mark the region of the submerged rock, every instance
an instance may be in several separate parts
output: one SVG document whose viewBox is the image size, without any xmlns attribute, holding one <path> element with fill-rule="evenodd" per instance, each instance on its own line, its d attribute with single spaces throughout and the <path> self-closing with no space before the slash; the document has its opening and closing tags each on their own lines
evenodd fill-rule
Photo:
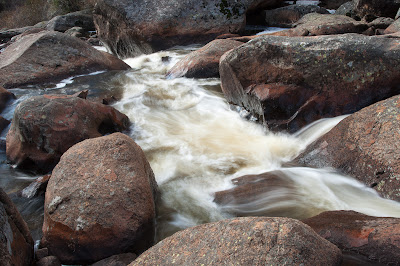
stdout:
<svg viewBox="0 0 400 266">
<path fill-rule="evenodd" d="M 33 247 L 34 243 L 27 225 L 7 194 L 0 188 L 0 251 L 1 265 L 14 265 L 29 266 L 33 264 L 34 253 L 34 249 Z"/>
<path fill-rule="evenodd" d="M 145 252 L 129 265 L 170 265 L 174 264 L 181 265 L 299 265 L 340 265 L 342 257 L 340 250 L 335 246 L 316 234 L 311 228 L 296 220 L 287 218 L 247 217 L 249 218 L 237 218 L 196 226 L 176 233 L 160 242 Z"/>
<path fill-rule="evenodd" d="M 220 64 L 221 86 L 227 100 L 232 103 L 243 107 L 255 114 L 272 130 L 286 130 L 293 132 L 314 121 L 324 117 L 332 117 L 357 111 L 364 107 L 399 93 L 400 87 L 400 74 L 397 67 L 400 63 L 400 44 L 397 39 L 378 37 L 371 37 L 354 34 L 343 35 L 310 37 L 295 37 L 261 36 L 228 52 L 222 56 Z"/>
<path fill-rule="evenodd" d="M 15 111 L 10 130 L 7 136 L 7 158 L 19 167 L 42 172 L 50 171 L 58 162 L 62 154 L 75 144 L 85 139 L 98 137 L 112 132 L 127 130 L 129 127 L 129 118 L 112 107 L 97 103 L 92 102 L 78 97 L 59 95 L 44 95 L 29 98 L 18 105 Z"/>
<path fill-rule="evenodd" d="M 219 39 L 211 42 L 202 48 L 191 53 L 181 60 L 170 69 L 167 74 L 167 77 L 173 78 L 182 77 L 182 76 L 190 78 L 206 78 L 219 77 L 219 61 L 221 56 L 226 52 L 244 43 L 227 39 Z"/>
<path fill-rule="evenodd" d="M 350 251 L 364 256 L 373 261 L 381 263 L 385 265 L 398 265 L 400 258 L 400 218 L 375 217 L 369 216 L 352 211 L 332 211 L 322 213 L 314 217 L 302 221 L 308 225 L 320 235 L 334 244 L 343 251 Z"/>
<path fill-rule="evenodd" d="M 293 27 L 295 23 L 301 19 L 305 15 L 311 13 L 330 14 L 329 11 L 324 8 L 313 5 L 291 5 L 288 6 L 270 10 L 265 10 L 263 13 L 267 26 L 274 27 Z"/>
<path fill-rule="evenodd" d="M 46 191 L 42 246 L 47 247 L 50 255 L 56 255 L 63 264 L 89 264 L 110 256 L 126 252 L 141 253 L 152 245 L 155 237 L 155 200 L 157 192 L 157 185 L 151 168 L 141 148 L 129 137 L 120 133 L 116 133 L 98 138 L 86 140 L 71 147 L 62 157 L 60 161 L 54 169 Z"/>
<path fill-rule="evenodd" d="M 32 84 L 60 80 L 63 78 L 78 74 L 88 73 L 100 70 L 124 70 L 129 69 L 129 66 L 111 54 L 99 51 L 83 41 L 65 34 L 59 32 L 49 31 L 42 31 L 35 34 L 29 34 L 19 38 L 5 49 L 0 55 L 0 85 L 6 88 L 10 88 L 28 84 Z"/>
<path fill-rule="evenodd" d="M 307 148 L 302 154 L 297 157 L 294 161 L 306 165 L 320 168 L 325 167 L 332 167 L 352 176 L 378 191 L 383 197 L 395 200 L 400 201 L 400 106 L 400 96 L 395 96 L 391 98 L 377 103 L 353 114 L 343 120 L 329 132 Z"/>
<path fill-rule="evenodd" d="M 246 0 L 242 1 L 222 0 L 199 1 L 195 0 L 157 0 L 139 0 L 135 1 L 127 0 L 114 1 L 110 0 L 99 0 L 94 11 L 94 18 L 98 35 L 113 53 L 121 57 L 125 57 L 162 50 L 178 45 L 185 45 L 197 43 L 206 43 L 225 33 L 237 33 L 244 30 L 247 12 L 260 8 L 267 8 L 282 2 L 281 0 Z"/>
</svg>

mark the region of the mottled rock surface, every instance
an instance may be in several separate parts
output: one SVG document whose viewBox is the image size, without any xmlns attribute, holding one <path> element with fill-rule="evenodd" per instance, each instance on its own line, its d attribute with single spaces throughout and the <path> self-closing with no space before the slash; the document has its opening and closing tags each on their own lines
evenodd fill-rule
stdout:
<svg viewBox="0 0 400 266">
<path fill-rule="evenodd" d="M 157 185 L 151 168 L 141 148 L 129 137 L 120 133 L 115 133 L 107 136 L 86 140 L 73 146 L 62 156 L 60 161 L 54 169 L 46 191 L 42 246 L 47 247 L 50 255 L 56 255 L 63 264 L 87 264 L 95 262 L 113 255 L 128 252 L 141 253 L 153 244 L 155 231 L 155 208 L 154 204 L 157 191 Z"/>
<path fill-rule="evenodd" d="M 262 13 L 265 18 L 266 25 L 272 27 L 285 27 L 289 28 L 294 26 L 294 24 L 298 21 L 305 15 L 311 13 L 330 14 L 329 11 L 324 8 L 314 5 L 292 5 L 288 6 L 275 9 L 266 10 Z"/>
<path fill-rule="evenodd" d="M 392 98 L 379 102 L 351 115 L 343 120 L 329 132 L 307 148 L 306 150 L 295 159 L 296 162 L 310 166 L 321 168 L 322 167 L 332 167 L 352 176 L 378 191 L 383 197 L 395 200 L 400 202 L 400 107 L 400 96 L 394 96 Z"/>
<path fill-rule="evenodd" d="M 176 233 L 160 242 L 145 252 L 129 265 L 170 265 L 174 264 L 181 265 L 302 265 L 340 265 L 342 257 L 340 250 L 335 246 L 319 236 L 310 228 L 299 221 L 287 218 L 247 217 L 249 218 L 238 218 L 200 225 Z"/>
<path fill-rule="evenodd" d="M 83 41 L 79 39 L 59 32 L 49 31 L 42 31 L 38 33 L 26 35 L 20 38 L 6 48 L 0 55 L 0 85 L 6 88 L 17 87 L 26 84 L 33 84 L 59 80 L 77 74 L 83 74 L 101 70 L 126 70 L 130 67 L 122 61 L 110 54 L 99 51 Z"/>
<path fill-rule="evenodd" d="M 387 265 L 398 265 L 400 261 L 400 218 L 394 218 L 372 217 L 352 211 L 331 211 L 322 213 L 316 216 L 302 221 L 316 231 L 320 235 L 334 244 L 342 250 L 351 251 L 364 256 L 371 260 Z"/>
<path fill-rule="evenodd" d="M 226 98 L 229 102 L 244 107 L 259 116 L 260 120 L 273 130 L 286 130 L 293 132 L 318 119 L 325 117 L 332 117 L 357 111 L 366 106 L 399 93 L 400 89 L 400 74 L 397 67 L 400 63 L 400 43 L 398 39 L 378 37 L 371 37 L 354 34 L 345 34 L 333 36 L 297 37 L 261 36 L 228 52 L 221 57 L 220 65 L 221 85 Z"/>
<path fill-rule="evenodd" d="M 10 130 L 7 136 L 6 142 L 7 148 L 6 150 L 8 159 L 19 167 L 46 173 L 52 169 L 58 162 L 62 154 L 75 144 L 85 139 L 98 137 L 112 132 L 127 130 L 129 127 L 129 118 L 112 107 L 86 100 L 75 96 L 53 95 L 44 95 L 29 98 L 18 105 L 15 111 Z"/>
<path fill-rule="evenodd" d="M 1 259 L 0 264 L 6 266 L 16 265 L 29 266 L 33 263 L 34 252 L 33 247 L 34 243 L 27 225 L 7 194 L 0 188 L 0 257 Z"/>
<path fill-rule="evenodd" d="M 361 33 L 369 27 L 366 23 L 357 21 L 350 17 L 341 15 L 321 14 L 315 13 L 311 13 L 303 16 L 298 22 L 294 24 L 294 28 L 289 30 L 282 31 L 274 33 L 273 35 L 278 36 L 307 36 L 330 35 L 350 33 Z"/>
<path fill-rule="evenodd" d="M 204 78 L 219 77 L 219 65 L 220 57 L 226 52 L 244 43 L 232 40 L 224 39 L 219 39 L 211 42 L 202 48 L 191 53 L 181 60 L 170 69 L 167 74 L 167 77 L 173 78 L 180 77 L 184 76 L 190 78 Z"/>
<path fill-rule="evenodd" d="M 246 12 L 260 8 L 271 7 L 284 1 L 281 0 L 246 0 L 242 1 L 230 0 L 212 0 L 208 1 L 186 0 L 139 0 L 135 1 L 127 0 L 99 0 L 94 11 L 94 18 L 98 35 L 106 45 L 110 48 L 112 52 L 120 57 L 127 57 L 166 49 L 178 45 L 185 45 L 197 43 L 207 43 L 219 35 L 226 33 L 239 33 L 245 28 Z"/>
</svg>

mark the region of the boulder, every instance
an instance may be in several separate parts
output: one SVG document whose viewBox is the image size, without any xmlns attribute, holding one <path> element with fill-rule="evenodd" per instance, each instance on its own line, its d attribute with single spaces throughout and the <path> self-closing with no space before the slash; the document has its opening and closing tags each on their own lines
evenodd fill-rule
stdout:
<svg viewBox="0 0 400 266">
<path fill-rule="evenodd" d="M 172 67 L 167 73 L 167 77 L 172 78 L 182 77 L 195 78 L 204 78 L 219 77 L 219 61 L 221 56 L 226 52 L 244 43 L 227 39 L 218 39 L 209 43 L 205 46 L 200 49 L 193 52 L 189 54 Z"/>
<path fill-rule="evenodd" d="M 26 266 L 33 265 L 34 251 L 33 247 L 34 243 L 27 225 L 7 194 L 0 188 L 0 256 L 1 260 L 0 264 L 6 266 L 17 265 Z"/>
<path fill-rule="evenodd" d="M 180 231 L 160 242 L 145 252 L 129 265 L 170 265 L 174 264 L 181 265 L 303 265 L 340 265 L 342 257 L 340 250 L 335 246 L 319 236 L 310 228 L 297 220 L 286 218 L 247 217 L 220 221 L 213 223 L 205 224 Z"/>
<path fill-rule="evenodd" d="M 385 38 L 377 36 L 370 37 L 356 34 L 345 34 L 332 36 L 300 37 L 261 36 L 228 52 L 221 57 L 220 65 L 221 85 L 224 95 L 229 102 L 244 107 L 255 115 L 272 130 L 286 130 L 293 132 L 314 121 L 324 117 L 332 117 L 355 112 L 371 104 L 399 93 L 400 87 L 400 74 L 396 68 L 400 63 L 400 45 L 397 39 Z"/>
<path fill-rule="evenodd" d="M 35 34 L 29 34 L 20 38 L 6 48 L 0 55 L 0 85 L 6 88 L 10 88 L 28 84 L 40 83 L 59 80 L 77 74 L 83 74 L 101 70 L 126 70 L 130 67 L 122 61 L 108 53 L 99 51 L 83 41 L 59 32 L 49 31 L 42 31 Z"/>
<path fill-rule="evenodd" d="M 28 199 L 39 196 L 45 194 L 45 193 L 49 179 L 50 179 L 51 175 L 46 175 L 37 178 L 28 186 L 21 191 L 21 196 Z"/>
<path fill-rule="evenodd" d="M 350 1 L 343 4 L 336 10 L 335 15 L 343 15 L 351 17 L 357 20 L 361 20 L 361 18 L 357 16 L 354 10 L 354 2 L 352 1 Z"/>
<path fill-rule="evenodd" d="M 386 17 L 395 18 L 397 12 L 400 7 L 400 1 L 396 0 L 353 0 L 354 4 L 354 11 L 358 16 L 367 20 L 374 19 L 378 17 Z"/>
<path fill-rule="evenodd" d="M 10 99 L 14 99 L 15 97 L 15 95 L 4 88 L 0 86 L 0 114 L 3 111 L 6 106 L 7 103 Z"/>
<path fill-rule="evenodd" d="M 80 27 L 87 31 L 95 31 L 95 26 L 93 20 L 92 10 L 85 10 L 81 11 L 78 11 L 71 13 L 54 17 L 46 24 L 46 29 L 50 31 L 55 31 L 64 32 L 74 27 Z"/>
<path fill-rule="evenodd" d="M 353 114 L 343 120 L 329 132 L 307 148 L 304 152 L 297 157 L 294 161 L 308 166 L 319 167 L 332 167 L 356 178 L 368 186 L 372 187 L 384 197 L 398 201 L 400 201 L 400 133 L 400 96 L 394 96 L 392 98 L 379 102 Z"/>
<path fill-rule="evenodd" d="M 151 168 L 141 148 L 129 137 L 120 133 L 115 133 L 107 136 L 86 140 L 71 147 L 63 156 L 53 171 L 46 190 L 42 245 L 48 248 L 49 254 L 58 257 L 63 264 L 89 264 L 116 254 L 131 252 L 136 253 L 141 253 L 152 245 L 155 237 L 155 199 L 157 195 L 157 185 Z"/>
<path fill-rule="evenodd" d="M 7 158 L 19 167 L 45 173 L 51 170 L 58 162 L 62 154 L 75 144 L 89 138 L 95 138 L 100 136 L 118 131 L 128 130 L 129 126 L 129 118 L 112 107 L 86 100 L 75 96 L 55 95 L 44 95 L 29 98 L 18 105 L 15 111 L 10 130 L 6 139 L 6 146 Z"/>
<path fill-rule="evenodd" d="M 36 262 L 36 266 L 60 266 L 62 265 L 58 258 L 54 256 L 48 256 L 41 259 Z"/>
<path fill-rule="evenodd" d="M 294 26 L 294 24 L 298 21 L 305 15 L 311 13 L 330 14 L 328 10 L 324 8 L 314 5 L 292 5 L 288 6 L 270 10 L 264 10 L 263 14 L 265 18 L 266 25 L 272 27 L 285 27 L 289 28 Z"/>
<path fill-rule="evenodd" d="M 298 22 L 294 24 L 294 28 L 289 30 L 282 31 L 271 34 L 277 36 L 308 36 L 325 35 L 329 35 L 349 33 L 361 33 L 369 27 L 366 23 L 357 21 L 347 16 L 326 14 L 311 13 L 303 16 Z"/>
<path fill-rule="evenodd" d="M 381 18 L 378 18 L 369 23 L 368 24 L 369 27 L 374 27 L 376 29 L 385 29 L 394 23 L 395 20 L 391 18 L 379 17 Z"/>
<path fill-rule="evenodd" d="M 8 29 L 0 31 L 0 43 L 6 43 L 8 42 L 14 37 L 28 31 L 38 29 L 43 29 L 43 27 L 32 26 L 29 26 L 25 27 L 12 29 Z"/>
<path fill-rule="evenodd" d="M 323 7 L 327 9 L 338 9 L 340 6 L 349 1 L 350 0 L 320 0 L 319 2 L 319 6 Z"/>
<path fill-rule="evenodd" d="M 352 211 L 330 211 L 302 221 L 308 225 L 321 236 L 328 240 L 344 251 L 350 251 L 364 256 L 373 261 L 387 265 L 398 265 L 400 258 L 400 218 L 394 218 L 372 217 Z"/>
<path fill-rule="evenodd" d="M 91 265 L 92 266 L 125 266 L 129 264 L 137 258 L 137 255 L 133 253 L 126 253 L 122 254 L 114 255 L 112 256 L 97 262 Z"/>
<path fill-rule="evenodd" d="M 400 32 L 400 19 L 397 19 L 396 21 L 391 24 L 391 25 L 386 28 L 384 32 L 385 34 L 389 34 L 393 33 Z"/>
<path fill-rule="evenodd" d="M 145 53 L 150 53 L 160 50 L 164 50 L 177 45 L 186 45 L 196 43 L 207 43 L 219 35 L 226 33 L 238 33 L 244 30 L 246 22 L 246 13 L 259 8 L 273 7 L 283 0 L 245 0 L 241 1 L 231 0 L 212 0 L 208 1 L 186 0 L 139 0 L 135 1 L 127 0 L 116 1 L 112 0 L 99 0 L 94 10 L 94 19 L 97 31 L 99 36 L 112 52 L 120 57 L 127 57 Z"/>
</svg>

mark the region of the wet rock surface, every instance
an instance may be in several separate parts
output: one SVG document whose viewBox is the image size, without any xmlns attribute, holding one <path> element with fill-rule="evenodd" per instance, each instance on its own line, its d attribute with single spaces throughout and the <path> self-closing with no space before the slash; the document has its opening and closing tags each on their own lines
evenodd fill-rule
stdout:
<svg viewBox="0 0 400 266">
<path fill-rule="evenodd" d="M 245 265 L 264 265 L 268 264 L 277 265 L 340 265 L 342 257 L 340 250 L 335 246 L 319 236 L 309 227 L 296 220 L 284 218 L 247 217 L 249 218 L 236 218 L 197 226 L 176 233 L 160 242 L 145 252 L 129 265 L 169 265 L 173 264 L 208 265 L 234 264 Z"/>
<path fill-rule="evenodd" d="M 53 172 L 46 191 L 44 224 L 41 245 L 48 248 L 49 254 L 57 256 L 63 264 L 89 264 L 113 255 L 128 252 L 141 253 L 152 245 L 154 240 L 155 222 L 155 208 L 154 203 L 157 191 L 157 187 L 152 170 L 144 154 L 138 145 L 129 137 L 120 133 L 116 133 L 103 137 L 86 140 L 70 148 L 63 156 Z"/>
<path fill-rule="evenodd" d="M 108 0 L 97 1 L 97 5 L 94 11 L 94 18 L 98 35 L 105 42 L 112 52 L 120 57 L 128 57 L 144 53 L 148 53 L 169 48 L 178 45 L 185 45 L 197 43 L 207 43 L 219 35 L 227 33 L 239 33 L 245 28 L 246 13 L 254 9 L 271 7 L 280 3 L 280 0 L 251 0 L 241 1 L 225 0 L 199 1 L 193 0 L 175 1 L 146 1 L 142 0 L 133 2 L 129 0 L 118 1 Z"/>
<path fill-rule="evenodd" d="M 11 265 L 32 265 L 34 253 L 33 248 L 34 243 L 30 233 L 28 227 L 15 206 L 5 192 L 0 187 L 0 252 L 1 264 L 6 266 Z"/>
<path fill-rule="evenodd" d="M 386 265 L 397 265 L 400 260 L 400 227 L 399 218 L 373 217 L 362 214 L 352 211 L 332 211 L 322 213 L 314 217 L 302 221 L 311 227 L 320 235 L 344 251 L 350 251 L 366 257 L 371 260 Z"/>
<path fill-rule="evenodd" d="M 335 36 L 297 37 L 262 36 L 232 50 L 222 56 L 220 63 L 221 86 L 227 100 L 232 103 L 244 107 L 258 116 L 272 130 L 285 130 L 293 132 L 318 119 L 352 113 L 378 101 L 394 95 L 398 93 L 400 77 L 397 70 L 400 60 L 400 47 L 397 39 L 377 37 L 370 37 L 354 34 L 344 34 Z"/>
<path fill-rule="evenodd" d="M 220 57 L 226 52 L 244 43 L 232 40 L 223 39 L 219 39 L 211 42 L 202 48 L 191 53 L 184 58 L 171 68 L 166 75 L 170 78 L 182 77 L 182 76 L 190 78 L 206 78 L 219 77 L 219 65 Z"/>
<path fill-rule="evenodd" d="M 46 173 L 52 169 L 58 162 L 62 154 L 66 151 L 73 145 L 85 139 L 98 137 L 112 132 L 127 130 L 129 127 L 129 118 L 112 107 L 97 103 L 92 102 L 75 96 L 55 95 L 33 96 L 20 104 L 16 108 L 10 130 L 7 136 L 7 158 L 19 167 Z"/>
<path fill-rule="evenodd" d="M 400 202 L 400 144 L 399 140 L 400 114 L 400 96 L 394 96 L 392 98 L 379 102 L 353 114 L 343 120 L 329 132 L 311 145 L 293 161 L 318 168 L 325 167 L 332 167 L 352 176 L 379 192 L 383 197 L 395 200 Z"/>
<path fill-rule="evenodd" d="M 0 55 L 0 85 L 6 88 L 11 88 L 20 86 L 26 84 L 33 84 L 59 80 L 77 74 L 83 74 L 101 70 L 126 70 L 130 67 L 122 61 L 110 54 L 96 50 L 90 45 L 79 39 L 59 32 L 49 31 L 42 31 L 35 34 L 29 34 L 20 38 L 6 48 Z"/>
</svg>

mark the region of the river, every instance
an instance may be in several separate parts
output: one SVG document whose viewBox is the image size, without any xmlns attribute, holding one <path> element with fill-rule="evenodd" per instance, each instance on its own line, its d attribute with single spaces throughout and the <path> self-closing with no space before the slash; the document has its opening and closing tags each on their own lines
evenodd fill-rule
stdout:
<svg viewBox="0 0 400 266">
<path fill-rule="evenodd" d="M 131 136 L 143 149 L 154 172 L 162 196 L 157 205 L 157 239 L 159 240 L 179 230 L 192 226 L 231 217 L 236 213 L 244 215 L 286 216 L 296 218 L 306 218 L 327 210 L 353 210 L 375 216 L 400 217 L 400 203 L 380 198 L 376 192 L 350 177 L 343 176 L 331 169 L 316 169 L 301 167 L 284 167 L 308 145 L 336 125 L 343 117 L 321 120 L 294 134 L 271 133 L 253 121 L 245 111 L 229 106 L 222 95 L 219 79 L 190 79 L 184 78 L 166 79 L 165 74 L 181 57 L 198 47 L 179 47 L 169 50 L 124 60 L 133 68 L 129 71 L 117 72 L 100 72 L 69 78 L 57 84 L 48 84 L 10 90 L 19 98 L 2 113 L 5 118 L 10 119 L 17 104 L 30 96 L 48 93 L 64 93 L 71 94 L 84 89 L 90 89 L 90 95 L 100 95 L 106 91 L 122 90 L 122 99 L 112 106 L 128 116 L 132 122 Z M 5 131 L 0 135 L 0 177 L 0 185 L 9 193 L 31 228 L 35 240 L 40 239 L 43 214 L 43 197 L 28 199 L 19 197 L 16 192 L 25 187 L 37 177 L 32 173 L 22 172 L 5 163 Z M 247 203 L 219 206 L 214 201 L 214 192 L 233 188 L 232 179 L 249 174 L 259 174 L 269 171 L 279 171 L 284 179 L 294 185 L 289 190 L 283 187 L 262 195 Z"/>
</svg>

